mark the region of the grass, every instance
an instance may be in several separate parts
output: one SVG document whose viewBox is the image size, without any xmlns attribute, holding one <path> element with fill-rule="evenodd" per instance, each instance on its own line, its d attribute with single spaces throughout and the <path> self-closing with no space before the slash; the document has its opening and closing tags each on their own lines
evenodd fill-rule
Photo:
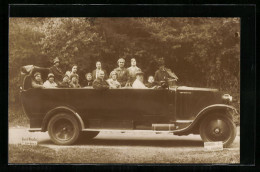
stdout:
<svg viewBox="0 0 260 172">
<path fill-rule="evenodd" d="M 239 150 L 231 150 L 225 149 L 222 151 L 211 152 L 199 151 L 185 151 L 187 152 L 173 150 L 175 148 L 169 148 L 169 150 L 163 151 L 160 149 L 156 150 L 156 152 L 150 151 L 149 147 L 143 148 L 145 147 L 134 147 L 130 149 L 132 150 L 127 149 L 109 148 L 100 148 L 96 149 L 95 147 L 91 148 L 59 148 L 55 150 L 46 147 L 38 146 L 14 145 L 9 145 L 9 163 L 179 163 L 208 163 L 206 164 L 216 163 L 220 164 L 224 163 L 240 163 L 240 155 Z"/>
</svg>

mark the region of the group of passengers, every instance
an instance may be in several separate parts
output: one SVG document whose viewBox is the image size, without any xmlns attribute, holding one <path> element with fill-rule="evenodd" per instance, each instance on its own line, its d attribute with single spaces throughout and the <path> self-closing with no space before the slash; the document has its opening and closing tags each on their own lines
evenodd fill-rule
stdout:
<svg viewBox="0 0 260 172">
<path fill-rule="evenodd" d="M 96 69 L 91 73 L 86 73 L 85 78 L 86 79 L 82 82 L 82 86 L 80 86 L 79 81 L 79 76 L 77 73 L 77 65 L 73 65 L 71 71 L 67 71 L 64 75 L 59 66 L 60 62 L 58 58 L 54 58 L 54 65 L 50 69 L 51 73 L 49 73 L 46 81 L 43 83 L 40 72 L 35 72 L 33 76 L 32 85 L 33 88 L 85 88 L 92 87 L 96 89 L 115 89 L 125 87 L 129 87 L 141 89 L 151 88 L 155 88 L 161 84 L 159 83 L 167 78 L 171 78 L 177 80 L 178 78 L 171 70 L 165 67 L 164 60 L 162 57 L 160 61 L 160 65 L 159 69 L 155 72 L 155 76 L 149 76 L 146 84 L 144 84 L 143 78 L 144 74 L 140 68 L 136 66 L 136 59 L 134 58 L 131 59 L 131 65 L 128 69 L 124 67 L 125 63 L 125 59 L 119 58 L 117 62 L 119 66 L 113 70 L 108 77 L 107 72 L 103 69 L 100 61 L 96 61 Z"/>
</svg>

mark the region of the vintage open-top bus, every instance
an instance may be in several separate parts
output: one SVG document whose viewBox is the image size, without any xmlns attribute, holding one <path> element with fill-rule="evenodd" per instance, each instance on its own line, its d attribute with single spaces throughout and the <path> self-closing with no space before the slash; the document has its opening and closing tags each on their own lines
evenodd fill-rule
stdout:
<svg viewBox="0 0 260 172">
<path fill-rule="evenodd" d="M 84 137 L 90 139 L 96 137 L 100 131 L 116 130 L 125 131 L 133 131 L 168 132 L 177 135 L 199 134 L 204 142 L 222 141 L 225 148 L 229 146 L 234 140 L 236 136 L 236 128 L 232 118 L 232 113 L 237 113 L 236 109 L 229 105 L 233 98 L 228 94 L 224 94 L 216 89 L 176 86 L 158 89 L 137 89 L 129 88 L 102 90 L 96 90 L 92 88 L 65 88 L 49 89 L 31 88 L 32 75 L 37 71 L 41 72 L 43 80 L 50 71 L 46 68 L 33 67 L 33 69 L 25 75 L 21 89 L 20 96 L 24 112 L 30 119 L 30 131 L 48 132 L 53 142 L 62 145 L 67 145 L 75 143 L 79 137 Z"/>
</svg>

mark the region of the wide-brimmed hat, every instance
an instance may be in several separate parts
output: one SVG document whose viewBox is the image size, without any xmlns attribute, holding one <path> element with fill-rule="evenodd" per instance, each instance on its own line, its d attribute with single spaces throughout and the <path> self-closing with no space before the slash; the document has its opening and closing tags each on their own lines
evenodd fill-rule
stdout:
<svg viewBox="0 0 260 172">
<path fill-rule="evenodd" d="M 41 75 L 41 73 L 39 72 L 35 72 L 34 75 L 35 78 L 37 75 Z"/>
<path fill-rule="evenodd" d="M 47 79 L 50 79 L 48 78 L 53 77 L 54 79 L 54 74 L 53 73 L 49 73 Z"/>
</svg>

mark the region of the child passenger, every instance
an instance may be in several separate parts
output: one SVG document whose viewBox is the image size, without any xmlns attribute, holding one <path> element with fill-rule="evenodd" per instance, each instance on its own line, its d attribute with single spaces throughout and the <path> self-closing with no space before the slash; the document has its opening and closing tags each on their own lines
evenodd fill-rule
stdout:
<svg viewBox="0 0 260 172">
<path fill-rule="evenodd" d="M 154 77 L 153 76 L 149 76 L 148 79 L 148 83 L 145 85 L 149 88 L 151 88 L 157 85 L 156 84 L 154 81 Z"/>
<path fill-rule="evenodd" d="M 47 80 L 44 82 L 43 86 L 46 88 L 56 88 L 57 86 L 57 85 L 54 81 L 54 74 L 53 73 L 49 73 L 48 76 Z"/>
<path fill-rule="evenodd" d="M 77 74 L 73 74 L 69 77 L 71 78 L 70 86 L 68 87 L 73 88 L 80 88 L 81 87 L 78 82 L 79 76 Z"/>
<path fill-rule="evenodd" d="M 117 80 L 117 73 L 114 71 L 113 70 L 110 74 L 110 77 L 107 81 L 108 85 L 109 83 L 110 88 L 114 89 L 122 87 L 121 86 L 121 85 Z"/>
</svg>

